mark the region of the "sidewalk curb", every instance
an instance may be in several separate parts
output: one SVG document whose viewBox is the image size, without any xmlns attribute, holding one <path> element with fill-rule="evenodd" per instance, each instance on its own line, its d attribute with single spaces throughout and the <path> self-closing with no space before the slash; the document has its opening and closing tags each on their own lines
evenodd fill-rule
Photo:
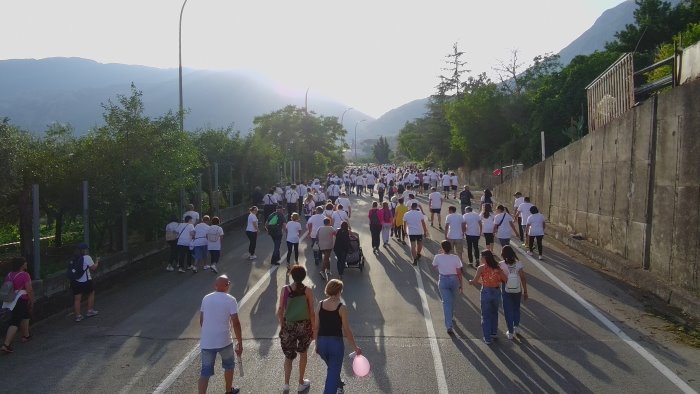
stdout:
<svg viewBox="0 0 700 394">
<path fill-rule="evenodd" d="M 604 269 L 618 275 L 625 281 L 639 288 L 650 292 L 659 297 L 668 304 L 678 308 L 694 318 L 700 318 L 700 300 L 690 292 L 681 288 L 670 286 L 659 275 L 635 265 L 630 261 L 612 252 L 603 249 L 587 241 L 575 238 L 562 227 L 547 222 L 547 234 L 590 259 Z"/>
</svg>

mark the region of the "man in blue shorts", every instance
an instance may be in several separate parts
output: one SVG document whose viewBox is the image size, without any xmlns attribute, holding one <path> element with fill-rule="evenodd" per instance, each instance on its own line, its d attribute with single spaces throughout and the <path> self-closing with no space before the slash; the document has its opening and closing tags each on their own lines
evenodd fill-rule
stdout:
<svg viewBox="0 0 700 394">
<path fill-rule="evenodd" d="M 242 353 L 242 333 L 241 326 L 238 316 L 238 307 L 237 300 L 228 293 L 231 283 L 226 275 L 221 275 L 216 280 L 214 285 L 215 291 L 205 296 L 202 301 L 200 311 L 201 338 L 200 343 L 202 364 L 200 377 L 198 383 L 198 394 L 206 394 L 210 377 L 214 375 L 214 366 L 217 353 L 221 355 L 224 374 L 226 394 L 237 394 L 241 390 L 233 387 L 233 377 L 235 364 L 233 340 L 231 334 L 232 327 L 237 340 L 235 351 L 239 358 Z"/>
<path fill-rule="evenodd" d="M 428 230 L 424 218 L 424 214 L 419 209 L 417 203 L 412 203 L 410 211 L 405 213 L 403 219 L 405 231 L 408 234 L 411 245 L 411 252 L 413 260 L 413 265 L 417 265 L 418 261 L 421 256 L 423 241 L 423 237 L 428 235 Z"/>
</svg>

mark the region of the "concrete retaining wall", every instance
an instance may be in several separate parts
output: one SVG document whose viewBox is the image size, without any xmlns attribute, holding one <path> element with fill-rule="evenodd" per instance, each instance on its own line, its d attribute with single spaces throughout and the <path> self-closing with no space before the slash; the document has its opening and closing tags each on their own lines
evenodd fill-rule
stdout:
<svg viewBox="0 0 700 394">
<path fill-rule="evenodd" d="M 551 222 L 572 234 L 580 234 L 590 243 L 624 258 L 632 268 L 645 269 L 670 285 L 684 290 L 696 297 L 700 294 L 700 137 L 700 79 L 653 97 L 602 128 L 557 152 L 546 160 L 528 169 L 520 176 L 495 186 L 494 195 L 500 201 L 513 202 L 513 192 L 519 191 L 529 196 Z"/>
</svg>

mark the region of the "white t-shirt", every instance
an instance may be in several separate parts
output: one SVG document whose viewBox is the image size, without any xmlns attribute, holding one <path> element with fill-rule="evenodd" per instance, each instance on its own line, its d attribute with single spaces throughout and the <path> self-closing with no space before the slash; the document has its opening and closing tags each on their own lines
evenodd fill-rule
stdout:
<svg viewBox="0 0 700 394">
<path fill-rule="evenodd" d="M 250 212 L 247 221 L 246 231 L 255 232 L 257 231 L 255 225 L 256 224 L 258 223 L 258 219 L 256 215 Z"/>
<path fill-rule="evenodd" d="M 331 214 L 332 220 L 332 225 L 335 229 L 339 229 L 341 226 L 342 222 L 347 221 L 348 219 L 348 215 L 346 211 L 342 210 L 338 211 L 334 211 L 332 215 Z"/>
<path fill-rule="evenodd" d="M 300 233 L 302 229 L 301 224 L 297 221 L 290 221 L 286 223 L 287 235 L 286 242 L 297 243 L 300 241 Z"/>
<path fill-rule="evenodd" d="M 481 221 L 480 215 L 475 212 L 468 212 L 463 215 L 463 219 L 466 226 L 466 236 L 481 236 L 481 229 L 479 224 Z"/>
<path fill-rule="evenodd" d="M 366 179 L 367 185 L 374 185 L 376 180 L 375 176 L 372 173 L 368 173 Z"/>
<path fill-rule="evenodd" d="M 452 175 L 451 178 L 451 186 L 458 186 L 458 176 L 456 175 Z"/>
<path fill-rule="evenodd" d="M 518 209 L 520 213 L 521 218 L 521 222 L 524 226 L 527 222 L 527 219 L 530 217 L 531 213 L 530 214 L 530 209 L 533 205 L 532 203 L 524 202 L 523 203 L 519 205 Z"/>
<path fill-rule="evenodd" d="M 179 235 L 179 232 L 178 234 L 177 230 L 179 223 L 175 221 L 168 223 L 165 228 L 165 232 L 168 233 L 175 233 L 175 235 Z"/>
<path fill-rule="evenodd" d="M 336 200 L 337 204 L 338 204 L 342 205 L 345 212 L 349 212 L 351 203 L 350 204 L 350 200 L 346 197 L 340 197 Z"/>
<path fill-rule="evenodd" d="M 217 291 L 209 294 L 204 297 L 201 304 L 200 311 L 203 315 L 203 323 L 201 329 L 200 349 L 217 349 L 225 347 L 233 343 L 233 339 L 231 329 L 231 316 L 238 314 L 238 305 L 237 301 L 234 297 L 227 293 Z"/>
<path fill-rule="evenodd" d="M 424 235 L 423 225 L 423 221 L 424 217 L 423 213 L 418 210 L 410 210 L 405 213 L 403 219 L 407 226 L 407 231 L 408 235 Z"/>
<path fill-rule="evenodd" d="M 275 194 L 271 194 L 267 193 L 263 198 L 263 204 L 266 205 L 276 205 L 277 203 L 277 197 Z"/>
<path fill-rule="evenodd" d="M 430 193 L 429 197 L 430 203 L 430 208 L 433 209 L 440 209 L 442 206 L 442 195 L 440 192 L 436 191 L 431 193 Z"/>
<path fill-rule="evenodd" d="M 490 214 L 488 218 L 484 218 L 483 213 L 480 217 L 482 222 L 482 232 L 484 233 L 488 233 L 492 234 L 494 230 L 494 215 Z"/>
<path fill-rule="evenodd" d="M 456 275 L 463 265 L 460 259 L 457 255 L 451 254 L 442 254 L 435 255 L 432 264 L 435 267 L 437 267 L 438 271 L 441 275 Z"/>
<path fill-rule="evenodd" d="M 444 174 L 442 177 L 442 185 L 445 186 L 450 186 L 451 182 L 451 178 L 448 174 Z"/>
<path fill-rule="evenodd" d="M 455 240 L 462 239 L 464 235 L 463 231 L 462 233 L 463 216 L 457 213 L 452 213 L 447 215 L 445 219 L 445 227 L 449 226 L 447 237 L 447 239 L 451 240 Z"/>
<path fill-rule="evenodd" d="M 519 197 L 515 199 L 514 204 L 514 209 L 518 209 L 520 205 L 520 204 L 524 203 L 524 197 Z"/>
<path fill-rule="evenodd" d="M 195 232 L 195 236 L 194 243 L 195 246 L 206 246 L 208 243 L 207 238 L 207 234 L 210 226 L 205 223 L 199 223 L 194 228 Z"/>
<path fill-rule="evenodd" d="M 220 226 L 216 225 L 211 225 L 207 233 L 207 244 L 208 250 L 221 250 L 221 238 L 224 234 L 223 230 Z"/>
<path fill-rule="evenodd" d="M 534 236 L 544 235 L 544 229 L 545 217 L 540 213 L 532 214 L 527 220 L 526 224 L 530 224 L 530 228 L 527 235 Z"/>
<path fill-rule="evenodd" d="M 516 272 L 520 273 L 519 272 L 524 269 L 524 267 L 523 263 L 517 260 L 513 266 L 508 266 L 508 265 L 505 261 L 501 261 L 499 262 L 499 266 L 504 273 L 508 276 L 510 272 L 510 267 L 511 267 L 515 268 Z"/>
<path fill-rule="evenodd" d="M 194 231 L 194 226 L 190 223 L 180 223 L 177 229 L 179 236 L 178 240 L 177 245 L 185 246 L 189 246 L 192 239 L 191 232 Z"/>
<path fill-rule="evenodd" d="M 311 238 L 315 238 L 317 237 L 318 229 L 324 225 L 324 219 L 327 217 L 323 214 L 314 214 L 314 215 L 310 217 L 307 223 L 312 225 L 310 235 Z"/>
<path fill-rule="evenodd" d="M 83 275 L 76 281 L 81 282 L 87 282 L 87 281 L 92 279 L 91 276 L 90 270 L 89 268 L 94 265 L 94 262 L 90 255 L 84 255 L 83 258 L 83 270 L 85 271 Z"/>
<path fill-rule="evenodd" d="M 503 212 L 505 213 L 497 214 L 494 218 L 494 223 L 499 226 L 497 231 L 496 238 L 503 239 L 507 239 L 512 237 L 512 232 L 510 224 L 514 220 L 510 214 Z"/>
<path fill-rule="evenodd" d="M 199 213 L 195 211 L 186 211 L 183 215 L 183 221 L 184 221 L 186 216 L 190 216 L 192 219 L 192 223 L 196 223 L 199 221 L 200 217 Z"/>
<path fill-rule="evenodd" d="M 299 193 L 294 189 L 290 189 L 285 193 L 285 197 L 286 199 L 288 204 L 294 204 L 298 202 L 299 198 Z"/>
<path fill-rule="evenodd" d="M 339 196 L 340 192 L 340 188 L 337 184 L 333 183 L 328 188 L 328 195 L 334 197 L 335 197 Z"/>
</svg>

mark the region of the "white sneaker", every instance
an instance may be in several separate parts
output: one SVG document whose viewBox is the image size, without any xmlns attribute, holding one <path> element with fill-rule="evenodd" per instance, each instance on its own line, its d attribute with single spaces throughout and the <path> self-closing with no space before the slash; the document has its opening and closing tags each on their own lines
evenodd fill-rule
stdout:
<svg viewBox="0 0 700 394">
<path fill-rule="evenodd" d="M 174 271 L 174 270 L 173 266 L 169 264 L 166 268 L 166 271 L 170 271 L 170 272 Z"/>
<path fill-rule="evenodd" d="M 518 335 L 520 330 L 518 326 L 514 326 L 513 329 L 513 335 Z"/>
<path fill-rule="evenodd" d="M 218 273 L 218 271 L 216 265 L 217 264 L 212 264 L 210 267 L 211 271 L 214 273 Z"/>
<path fill-rule="evenodd" d="M 543 260 L 543 256 L 541 255 L 539 255 L 539 260 Z"/>
<path fill-rule="evenodd" d="M 506 333 L 507 337 L 510 341 L 511 340 L 514 338 L 514 334 L 509 331 L 507 332 Z"/>
<path fill-rule="evenodd" d="M 196 267 L 194 266 L 192 266 L 192 271 L 193 273 L 197 273 L 198 272 Z"/>
<path fill-rule="evenodd" d="M 528 250 L 527 252 L 526 250 L 526 254 L 529 256 L 533 256 L 533 253 L 532 252 Z"/>
<path fill-rule="evenodd" d="M 203 268 L 203 270 L 208 270 L 210 269 L 210 265 L 204 265 Z"/>
<path fill-rule="evenodd" d="M 304 379 L 302 384 L 300 384 L 299 383 L 297 392 L 302 392 L 308 389 L 309 388 L 311 383 L 309 379 Z"/>
<path fill-rule="evenodd" d="M 288 384 L 284 384 L 282 388 L 283 393 L 289 393 L 289 388 L 290 388 Z"/>
<path fill-rule="evenodd" d="M 251 255 L 247 258 L 250 260 L 253 260 L 257 258 L 257 256 L 255 255 Z"/>
</svg>

